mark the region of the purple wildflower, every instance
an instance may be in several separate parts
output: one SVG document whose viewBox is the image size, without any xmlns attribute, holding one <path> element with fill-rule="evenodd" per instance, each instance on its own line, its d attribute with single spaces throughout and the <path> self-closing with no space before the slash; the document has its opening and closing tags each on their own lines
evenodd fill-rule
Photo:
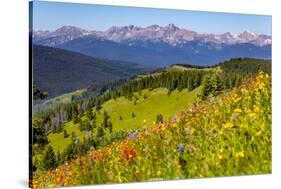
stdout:
<svg viewBox="0 0 281 189">
<path fill-rule="evenodd" d="M 129 138 L 133 139 L 137 137 L 138 135 L 138 133 L 136 131 L 135 133 L 129 134 Z"/>
<path fill-rule="evenodd" d="M 181 153 L 184 151 L 184 145 L 182 144 L 181 143 L 178 147 L 178 152 Z"/>
</svg>

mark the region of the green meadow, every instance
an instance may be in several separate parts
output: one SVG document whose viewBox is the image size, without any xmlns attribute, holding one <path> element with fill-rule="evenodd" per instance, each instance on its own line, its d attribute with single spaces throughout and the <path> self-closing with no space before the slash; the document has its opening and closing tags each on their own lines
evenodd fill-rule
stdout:
<svg viewBox="0 0 281 189">
<path fill-rule="evenodd" d="M 134 93 L 133 99 L 129 101 L 126 97 L 121 97 L 116 99 L 112 99 L 104 103 L 101 110 L 97 111 L 93 109 L 96 113 L 97 117 L 97 126 L 101 126 L 103 119 L 103 112 L 106 111 L 110 117 L 113 127 L 113 132 L 118 131 L 124 129 L 134 129 L 146 127 L 150 126 L 155 123 L 157 114 L 162 114 L 165 120 L 169 119 L 176 115 L 180 112 L 185 110 L 192 105 L 195 101 L 201 89 L 201 86 L 191 91 L 188 91 L 185 89 L 181 91 L 175 90 L 169 96 L 167 88 L 159 88 L 152 90 L 145 89 L 140 92 Z M 48 139 L 53 148 L 55 152 L 62 151 L 71 143 L 71 137 L 63 138 L 63 132 L 58 133 L 52 133 L 48 135 Z M 86 132 L 79 130 L 78 124 L 74 124 L 72 121 L 65 123 L 64 128 L 70 136 L 73 131 L 75 135 L 81 139 L 86 135 Z M 81 119 L 86 119 L 84 115 Z M 97 129 L 93 129 L 94 134 Z M 133 113 L 135 116 L 134 118 L 132 115 Z"/>
</svg>

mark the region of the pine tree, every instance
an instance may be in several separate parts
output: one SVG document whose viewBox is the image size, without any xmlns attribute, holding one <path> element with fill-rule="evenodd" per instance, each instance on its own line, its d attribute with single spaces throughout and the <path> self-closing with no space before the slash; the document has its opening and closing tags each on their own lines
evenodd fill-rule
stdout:
<svg viewBox="0 0 281 189">
<path fill-rule="evenodd" d="M 132 112 L 132 118 L 135 118 L 136 116 L 134 112 Z"/>
<path fill-rule="evenodd" d="M 66 139 L 69 135 L 66 130 L 63 130 L 64 139 L 65 137 Z"/>
<path fill-rule="evenodd" d="M 104 111 L 103 116 L 103 127 L 106 128 L 110 125 L 109 124 L 108 122 L 110 117 L 107 113 L 108 112 Z"/>
<path fill-rule="evenodd" d="M 163 115 L 161 114 L 157 114 L 156 121 L 157 124 L 162 123 L 163 123 Z"/>
<path fill-rule="evenodd" d="M 109 121 L 108 125 L 109 123 L 109 132 L 112 133 L 113 129 L 112 123 Z"/>
<path fill-rule="evenodd" d="M 87 117 L 90 121 L 94 119 L 94 117 L 93 113 L 91 109 L 89 109 L 86 111 L 86 115 Z"/>
<path fill-rule="evenodd" d="M 98 127 L 96 135 L 96 140 L 98 140 L 105 135 L 103 127 Z"/>
<path fill-rule="evenodd" d="M 43 156 L 43 168 L 46 170 L 55 168 L 57 165 L 56 157 L 52 147 L 50 146 L 52 145 L 49 145 Z"/>
</svg>

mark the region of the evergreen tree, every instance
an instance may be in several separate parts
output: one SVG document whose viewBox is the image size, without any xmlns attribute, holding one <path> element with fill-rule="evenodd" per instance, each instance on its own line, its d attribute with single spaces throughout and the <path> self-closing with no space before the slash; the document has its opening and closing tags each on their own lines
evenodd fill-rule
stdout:
<svg viewBox="0 0 281 189">
<path fill-rule="evenodd" d="M 65 137 L 66 139 L 69 135 L 66 130 L 63 130 L 64 139 Z"/>
<path fill-rule="evenodd" d="M 136 116 L 134 112 L 132 112 L 132 118 L 135 118 Z"/>
<path fill-rule="evenodd" d="M 101 105 L 101 101 L 99 97 L 96 101 L 96 110 L 98 111 L 102 108 Z"/>
<path fill-rule="evenodd" d="M 112 133 L 113 129 L 112 123 L 109 121 L 108 125 L 109 123 L 109 132 Z"/>
<path fill-rule="evenodd" d="M 108 115 L 106 111 L 104 111 L 103 116 L 103 127 L 106 128 L 109 126 L 109 120 L 110 116 Z"/>
<path fill-rule="evenodd" d="M 103 127 L 98 127 L 97 130 L 96 136 L 96 140 L 98 140 L 105 135 Z"/>
<path fill-rule="evenodd" d="M 156 121 L 157 124 L 162 123 L 163 123 L 163 115 L 161 114 L 157 114 Z"/>
<path fill-rule="evenodd" d="M 94 115 L 91 109 L 89 109 L 86 111 L 86 115 L 87 117 L 90 121 L 94 119 Z"/>
<path fill-rule="evenodd" d="M 52 169 L 56 167 L 57 165 L 56 157 L 52 147 L 50 146 L 52 145 L 49 145 L 43 156 L 43 168 L 46 170 Z"/>
</svg>

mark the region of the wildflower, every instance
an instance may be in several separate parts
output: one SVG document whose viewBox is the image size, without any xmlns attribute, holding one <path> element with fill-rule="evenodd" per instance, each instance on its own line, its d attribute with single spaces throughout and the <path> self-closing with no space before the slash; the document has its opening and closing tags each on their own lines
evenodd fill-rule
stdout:
<svg viewBox="0 0 281 189">
<path fill-rule="evenodd" d="M 138 133 L 136 131 L 135 133 L 129 134 L 129 138 L 133 139 L 137 137 L 138 135 Z"/>
<path fill-rule="evenodd" d="M 234 109 L 234 113 L 241 113 L 243 111 L 239 108 L 235 108 L 237 109 Z"/>
<path fill-rule="evenodd" d="M 258 106 L 254 105 L 253 108 L 253 112 L 257 113 L 260 112 L 260 108 Z"/>
<path fill-rule="evenodd" d="M 225 158 L 221 155 L 218 156 L 219 160 L 223 160 Z"/>
<path fill-rule="evenodd" d="M 181 153 L 184 151 L 184 145 L 182 144 L 181 143 L 178 147 L 178 152 Z"/>
<path fill-rule="evenodd" d="M 126 159 L 127 159 L 131 160 L 135 157 L 136 153 L 134 149 L 130 149 L 128 152 L 128 150 L 124 150 L 123 153 Z"/>
<path fill-rule="evenodd" d="M 161 126 L 160 124 L 160 130 L 163 131 L 164 131 L 166 127 L 165 126 L 163 123 Z"/>
<path fill-rule="evenodd" d="M 260 136 L 262 132 L 260 131 L 259 131 L 254 135 L 257 137 L 259 137 Z"/>
<path fill-rule="evenodd" d="M 136 154 L 135 150 L 133 149 L 132 148 L 129 152 L 129 156 L 132 157 L 134 157 Z"/>
<path fill-rule="evenodd" d="M 123 151 L 125 158 L 128 158 L 129 156 L 129 154 L 127 150 L 125 150 Z"/>
<path fill-rule="evenodd" d="M 234 155 L 238 158 L 242 158 L 246 155 L 244 155 L 244 151 L 239 151 L 241 152 L 238 152 Z"/>
<path fill-rule="evenodd" d="M 156 174 L 157 176 L 161 176 L 161 171 L 159 169 Z"/>
<path fill-rule="evenodd" d="M 222 125 L 224 126 L 222 127 L 227 128 L 231 128 L 235 125 L 231 122 L 228 122 Z"/>
<path fill-rule="evenodd" d="M 256 115 L 257 114 L 253 112 L 249 114 L 249 116 L 250 118 L 254 118 Z"/>
</svg>

